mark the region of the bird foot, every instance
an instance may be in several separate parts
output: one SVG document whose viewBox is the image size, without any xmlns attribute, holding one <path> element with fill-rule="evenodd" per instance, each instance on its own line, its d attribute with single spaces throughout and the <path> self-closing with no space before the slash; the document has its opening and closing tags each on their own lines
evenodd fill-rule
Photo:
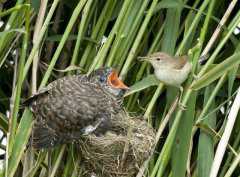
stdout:
<svg viewBox="0 0 240 177">
<path fill-rule="evenodd" d="M 184 105 L 180 102 L 178 102 L 178 105 L 181 110 L 184 111 L 186 110 L 186 106 Z"/>
<path fill-rule="evenodd" d="M 199 78 L 199 76 L 193 73 L 193 78 L 196 80 L 200 79 Z"/>
</svg>

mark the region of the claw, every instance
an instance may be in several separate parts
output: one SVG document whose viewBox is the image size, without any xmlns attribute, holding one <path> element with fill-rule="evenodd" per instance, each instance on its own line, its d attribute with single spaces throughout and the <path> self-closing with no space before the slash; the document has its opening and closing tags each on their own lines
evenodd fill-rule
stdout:
<svg viewBox="0 0 240 177">
<path fill-rule="evenodd" d="M 180 86 L 180 94 L 179 98 L 178 105 L 181 110 L 186 110 L 186 106 L 181 103 L 182 99 L 183 92 L 183 88 L 184 87 Z"/>
<path fill-rule="evenodd" d="M 179 101 L 178 104 L 179 108 L 184 111 L 186 110 L 186 106 L 184 105 Z"/>
<path fill-rule="evenodd" d="M 195 74 L 193 74 L 193 78 L 196 80 L 200 79 L 199 78 L 199 76 Z"/>
</svg>

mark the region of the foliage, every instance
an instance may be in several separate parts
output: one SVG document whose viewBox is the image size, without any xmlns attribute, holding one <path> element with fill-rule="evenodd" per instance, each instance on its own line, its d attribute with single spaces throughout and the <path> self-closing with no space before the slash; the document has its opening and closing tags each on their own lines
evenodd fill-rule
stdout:
<svg viewBox="0 0 240 177">
<path fill-rule="evenodd" d="M 135 116 L 141 114 L 162 137 L 158 140 L 158 144 L 145 172 L 150 177 L 160 177 L 165 176 L 180 177 L 187 176 L 204 177 L 209 176 L 214 157 L 214 148 L 221 139 L 227 121 L 227 117 L 239 85 L 239 70 L 240 56 L 239 49 L 240 45 L 239 34 L 235 33 L 237 27 L 240 23 L 240 13 L 235 6 L 239 6 L 236 0 L 228 1 L 205 0 L 201 1 L 175 0 L 139 0 L 135 1 L 127 0 L 72 0 L 70 4 L 67 0 L 38 1 L 20 0 L 10 1 L 2 0 L 0 4 L 0 19 L 3 24 L 0 29 L 0 127 L 3 133 L 0 148 L 5 151 L 4 169 L 6 176 L 42 176 L 46 175 L 67 177 L 80 175 L 81 171 L 80 159 L 73 144 L 55 148 L 51 154 L 51 165 L 47 159 L 47 151 L 37 152 L 30 148 L 26 149 L 28 139 L 31 132 L 32 116 L 29 110 L 22 108 L 21 101 L 33 94 L 40 88 L 45 86 L 50 82 L 65 75 L 81 72 L 88 73 L 101 66 L 111 66 L 117 69 L 120 75 L 132 89 L 125 95 L 124 105 L 129 113 Z M 167 127 L 163 122 L 177 95 L 177 89 L 160 83 L 152 74 L 153 70 L 150 65 L 137 59 L 140 56 L 144 56 L 157 51 L 163 51 L 173 55 L 179 55 L 188 54 L 193 66 L 193 71 L 184 85 L 184 93 L 181 102 L 186 106 L 186 110 L 176 108 Z M 240 173 L 236 164 L 239 157 L 240 132 L 239 115 L 228 143 L 228 151 L 221 162 L 222 166 L 218 172 L 218 176 L 236 176 Z M 204 65 L 200 65 L 199 60 L 205 56 L 209 55 Z M 7 146 L 3 141 L 7 136 Z"/>
</svg>

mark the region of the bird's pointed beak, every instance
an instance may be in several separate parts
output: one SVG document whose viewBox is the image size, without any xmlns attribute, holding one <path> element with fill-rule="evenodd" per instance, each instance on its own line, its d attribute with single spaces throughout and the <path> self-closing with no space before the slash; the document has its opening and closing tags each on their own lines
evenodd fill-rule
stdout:
<svg viewBox="0 0 240 177">
<path fill-rule="evenodd" d="M 108 81 L 109 85 L 113 86 L 111 87 L 127 90 L 129 90 L 129 87 L 123 83 L 123 81 L 119 79 L 118 74 L 116 71 L 113 71 L 108 77 Z"/>
<path fill-rule="evenodd" d="M 149 57 L 145 56 L 147 57 L 138 57 L 138 60 L 141 61 L 147 61 L 148 62 L 152 60 L 152 59 L 153 58 Z"/>
</svg>

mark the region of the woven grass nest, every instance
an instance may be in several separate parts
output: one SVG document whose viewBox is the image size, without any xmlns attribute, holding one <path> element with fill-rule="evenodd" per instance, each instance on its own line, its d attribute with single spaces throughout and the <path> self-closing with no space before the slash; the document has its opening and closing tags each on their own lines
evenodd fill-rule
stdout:
<svg viewBox="0 0 240 177">
<path fill-rule="evenodd" d="M 143 163 L 151 154 L 155 146 L 155 132 L 143 119 L 139 118 L 130 118 L 127 114 L 123 112 L 115 116 L 118 116 L 113 123 L 114 127 L 112 131 L 107 132 L 104 136 L 99 136 L 91 135 L 87 136 L 84 140 L 80 141 L 80 147 L 82 155 L 83 160 L 81 164 L 84 168 L 84 175 L 82 176 L 89 177 L 134 177 Z"/>
</svg>

